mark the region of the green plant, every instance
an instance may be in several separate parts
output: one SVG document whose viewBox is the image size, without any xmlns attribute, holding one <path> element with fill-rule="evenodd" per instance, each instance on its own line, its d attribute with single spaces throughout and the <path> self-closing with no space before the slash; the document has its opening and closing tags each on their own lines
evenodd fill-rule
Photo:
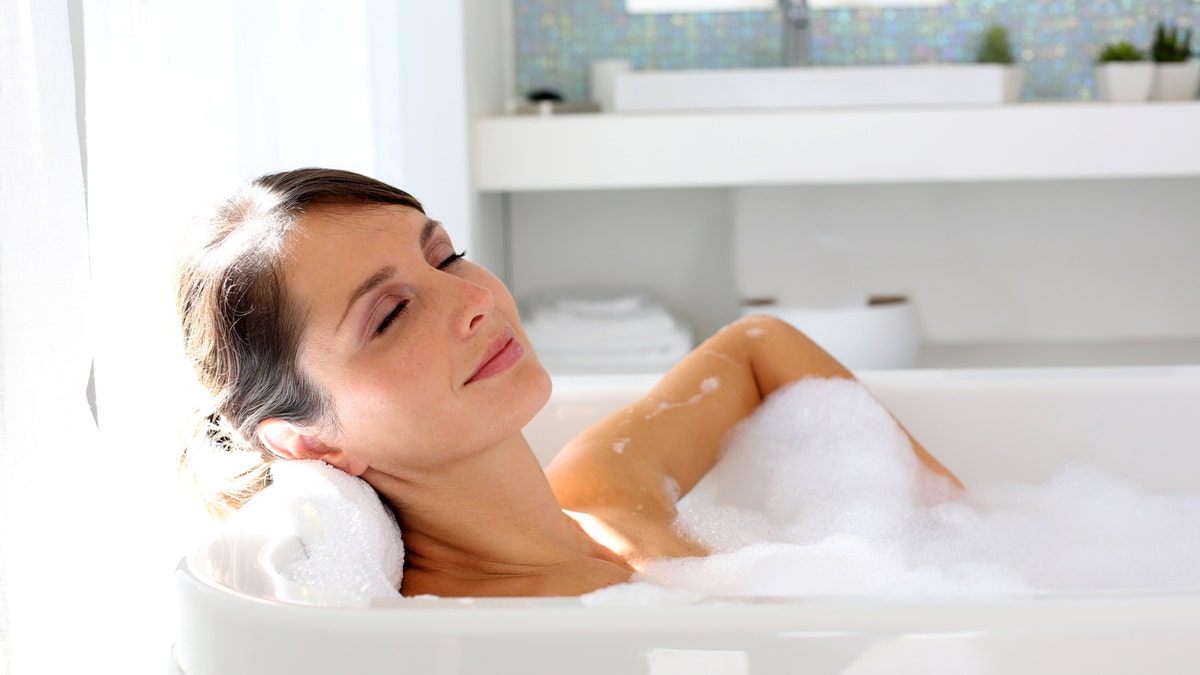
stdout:
<svg viewBox="0 0 1200 675">
<path fill-rule="evenodd" d="M 985 32 L 977 53 L 977 63 L 988 63 L 1011 64 L 1014 60 L 1008 31 L 1005 27 L 998 25 L 993 25 Z"/>
<path fill-rule="evenodd" d="M 1192 34 L 1192 29 L 1183 31 L 1172 25 L 1168 25 L 1161 22 L 1157 26 L 1154 39 L 1151 48 L 1151 54 L 1154 61 L 1160 63 L 1181 62 L 1185 61 L 1191 56 L 1190 45 Z"/>
<path fill-rule="evenodd" d="M 1121 41 L 1105 45 L 1101 51 L 1097 59 L 1098 63 L 1119 62 L 1133 62 L 1145 60 L 1145 53 L 1140 49 L 1128 41 Z"/>
</svg>

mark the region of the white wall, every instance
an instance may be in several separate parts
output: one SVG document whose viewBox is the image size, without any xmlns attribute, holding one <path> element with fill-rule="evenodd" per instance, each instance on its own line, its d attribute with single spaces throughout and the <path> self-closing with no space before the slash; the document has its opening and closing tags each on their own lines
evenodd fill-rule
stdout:
<svg viewBox="0 0 1200 675">
<path fill-rule="evenodd" d="M 770 275 L 785 279 L 779 294 L 799 300 L 829 297 L 818 288 L 832 277 L 858 298 L 874 293 L 908 293 L 917 304 L 927 340 L 935 342 L 1061 340 L 1104 340 L 1200 337 L 1200 228 L 1195 227 L 1198 179 L 1123 181 L 1054 181 L 979 184 L 745 189 L 738 194 L 735 221 L 741 225 L 740 243 L 769 242 L 738 251 L 746 270 L 759 272 L 746 280 L 755 287 L 766 286 Z M 814 258 L 822 242 L 832 241 L 841 269 L 832 274 Z"/>
<path fill-rule="evenodd" d="M 473 188 L 469 156 L 471 120 L 502 111 L 511 78 L 511 6 L 507 0 L 444 0 L 421 2 L 409 0 L 389 10 L 382 6 L 378 21 L 395 21 L 399 25 L 395 49 L 399 72 L 396 81 L 377 85 L 400 89 L 400 99 L 392 130 L 377 132 L 379 139 L 397 136 L 392 160 L 403 178 L 399 185 L 421 199 L 431 217 L 442 220 L 458 248 L 468 248 L 471 258 L 501 273 L 505 269 L 502 206 L 500 195 L 482 195 Z"/>
<path fill-rule="evenodd" d="M 401 98 L 400 115 L 394 122 L 401 133 L 400 154 L 392 160 L 402 167 L 403 183 L 399 186 L 421 199 L 431 217 L 441 220 L 457 246 L 470 246 L 470 215 L 471 193 L 468 177 L 468 115 L 463 0 L 453 0 L 448 2 L 404 2 L 397 13 L 396 52 L 400 70 L 398 80 L 392 86 L 397 87 Z"/>
<path fill-rule="evenodd" d="M 514 87 L 512 40 L 513 36 L 512 9 L 510 0 L 465 0 L 465 21 L 464 25 L 466 70 L 467 113 L 469 120 L 501 113 Z M 474 191 L 470 167 L 468 138 L 467 155 L 463 157 L 463 187 L 467 190 L 470 257 L 506 279 L 510 263 L 507 258 L 507 236 L 503 195 Z M 469 124 L 462 132 L 468 135 L 475 125 Z"/>
<path fill-rule="evenodd" d="M 804 186 L 720 189 L 523 193 L 512 197 L 514 292 L 520 295 L 562 283 L 635 284 L 653 287 L 704 336 L 737 314 L 740 297 L 767 294 L 798 302 L 826 302 L 881 293 L 906 293 L 916 302 L 925 341 L 939 343 L 1005 341 L 1200 339 L 1200 228 L 1194 227 L 1200 178 L 1126 181 L 1060 181 L 959 184 Z M 734 258 L 741 258 L 743 274 L 736 272 Z"/>
<path fill-rule="evenodd" d="M 511 196 L 512 272 L 510 287 L 519 300 L 537 292 L 564 286 L 601 286 L 619 289 L 647 288 L 702 335 L 710 334 L 738 314 L 738 297 L 729 257 L 732 196 L 729 189 L 671 189 L 630 191 L 575 191 L 515 194 Z"/>
</svg>

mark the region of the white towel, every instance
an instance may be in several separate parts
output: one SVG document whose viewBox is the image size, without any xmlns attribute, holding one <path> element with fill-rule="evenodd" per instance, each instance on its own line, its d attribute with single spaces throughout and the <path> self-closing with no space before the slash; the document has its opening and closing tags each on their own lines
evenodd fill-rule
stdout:
<svg viewBox="0 0 1200 675">
<path fill-rule="evenodd" d="M 307 605 L 367 607 L 375 598 L 397 598 L 403 571 L 404 551 L 400 529 L 393 515 L 366 482 L 317 460 L 277 460 L 272 466 L 273 484 L 255 497 L 224 524 L 222 536 L 263 542 L 258 562 L 280 599 Z"/>
<path fill-rule="evenodd" d="M 658 371 L 667 369 L 688 353 L 693 343 L 692 332 L 659 304 L 640 293 L 607 295 L 596 292 L 577 291 L 560 297 L 546 299 L 533 307 L 524 323 L 527 334 L 544 365 L 554 372 L 610 372 L 614 370 Z"/>
<path fill-rule="evenodd" d="M 593 316 L 570 313 L 552 309 L 537 311 L 530 320 L 525 322 L 527 332 L 536 333 L 543 341 L 564 345 L 591 345 L 602 346 L 635 344 L 656 338 L 661 335 L 678 332 L 680 327 L 677 321 L 661 308 L 653 307 L 640 309 L 625 315 Z"/>
<path fill-rule="evenodd" d="M 557 349 L 544 347 L 532 336 L 539 359 L 550 371 L 597 372 L 610 372 L 614 370 L 652 372 L 665 372 L 691 350 L 691 335 L 674 334 L 656 344 L 616 350 Z"/>
<path fill-rule="evenodd" d="M 564 312 L 585 316 L 601 316 L 624 315 L 636 311 L 645 305 L 646 301 L 644 296 L 637 294 L 627 294 L 608 297 L 599 296 L 587 298 L 579 296 L 571 296 L 563 297 L 552 303 L 552 306 Z"/>
</svg>

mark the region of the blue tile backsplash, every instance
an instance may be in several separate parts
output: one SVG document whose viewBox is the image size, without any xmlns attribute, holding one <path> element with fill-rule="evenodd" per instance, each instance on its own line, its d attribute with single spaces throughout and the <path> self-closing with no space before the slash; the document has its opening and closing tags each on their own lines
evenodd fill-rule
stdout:
<svg viewBox="0 0 1200 675">
<path fill-rule="evenodd" d="M 1200 25 L 1200 0 L 953 0 L 945 5 L 929 8 L 868 8 L 813 10 L 812 48 L 815 65 L 972 62 L 983 30 L 996 23 L 1009 29 L 1017 62 L 1026 70 L 1024 100 L 1093 99 L 1092 61 L 1101 45 L 1124 38 L 1148 49 L 1157 22 L 1166 20 L 1186 29 Z M 588 99 L 588 68 L 592 59 L 629 58 L 637 69 L 768 67 L 781 63 L 781 19 L 777 11 L 716 12 L 634 15 L 625 13 L 623 0 L 514 0 L 516 86 L 521 93 L 540 88 L 556 89 L 569 100 Z M 1191 42 L 1194 52 L 1200 47 L 1200 35 Z"/>
</svg>

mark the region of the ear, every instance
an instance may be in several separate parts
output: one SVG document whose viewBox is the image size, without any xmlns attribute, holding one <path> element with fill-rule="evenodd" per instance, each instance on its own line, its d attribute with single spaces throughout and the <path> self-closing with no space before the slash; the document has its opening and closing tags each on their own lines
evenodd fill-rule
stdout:
<svg viewBox="0 0 1200 675">
<path fill-rule="evenodd" d="M 277 418 L 270 418 L 259 423 L 257 432 L 260 442 L 272 452 L 278 456 L 289 459 L 315 459 L 323 461 L 351 475 L 360 476 L 369 468 L 369 463 L 341 449 L 328 445 L 314 433 Z"/>
</svg>

